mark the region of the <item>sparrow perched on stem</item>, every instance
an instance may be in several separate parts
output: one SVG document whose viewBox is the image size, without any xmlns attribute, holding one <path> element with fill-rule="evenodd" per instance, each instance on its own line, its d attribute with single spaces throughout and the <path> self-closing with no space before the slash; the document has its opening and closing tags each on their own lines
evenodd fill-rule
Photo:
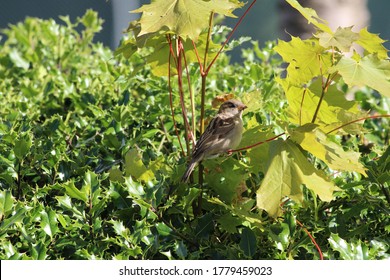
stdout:
<svg viewBox="0 0 390 280">
<path fill-rule="evenodd" d="M 218 113 L 211 121 L 204 132 L 200 137 L 192 153 L 191 160 L 182 178 L 182 182 L 187 182 L 190 175 L 199 162 L 205 159 L 215 157 L 222 153 L 228 152 L 228 151 L 237 147 L 241 140 L 243 131 L 242 114 L 243 110 L 248 107 L 236 99 L 232 99 L 224 102 L 220 107 Z"/>
</svg>

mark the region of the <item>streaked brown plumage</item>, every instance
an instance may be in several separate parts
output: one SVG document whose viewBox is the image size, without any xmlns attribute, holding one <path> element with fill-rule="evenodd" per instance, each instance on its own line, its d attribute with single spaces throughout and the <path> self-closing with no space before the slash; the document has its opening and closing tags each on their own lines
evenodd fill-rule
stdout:
<svg viewBox="0 0 390 280">
<path fill-rule="evenodd" d="M 230 99 L 232 100 L 225 101 L 220 107 L 217 115 L 213 118 L 204 132 L 200 137 L 193 151 L 190 162 L 182 178 L 182 182 L 187 182 L 190 175 L 199 162 L 205 159 L 215 157 L 237 147 L 241 140 L 243 128 L 242 117 L 242 111 L 248 107 L 241 102 L 235 99 Z"/>
</svg>

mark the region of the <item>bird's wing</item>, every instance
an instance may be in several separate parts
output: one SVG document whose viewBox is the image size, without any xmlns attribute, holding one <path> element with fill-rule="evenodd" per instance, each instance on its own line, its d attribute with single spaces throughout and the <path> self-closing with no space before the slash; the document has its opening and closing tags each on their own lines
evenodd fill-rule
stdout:
<svg viewBox="0 0 390 280">
<path fill-rule="evenodd" d="M 193 152 L 193 158 L 197 158 L 199 156 L 207 150 L 213 145 L 217 144 L 221 138 L 228 134 L 232 130 L 233 130 L 235 126 L 234 117 L 226 118 L 222 118 L 217 115 L 209 124 L 205 131 L 199 139 Z"/>
</svg>

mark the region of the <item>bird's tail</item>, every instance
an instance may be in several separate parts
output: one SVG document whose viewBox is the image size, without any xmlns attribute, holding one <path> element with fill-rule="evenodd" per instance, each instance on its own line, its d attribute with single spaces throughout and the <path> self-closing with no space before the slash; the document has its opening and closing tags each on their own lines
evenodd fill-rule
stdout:
<svg viewBox="0 0 390 280">
<path fill-rule="evenodd" d="M 187 182 L 191 174 L 196 166 L 197 162 L 191 161 L 186 170 L 184 174 L 181 179 L 181 182 Z"/>
</svg>

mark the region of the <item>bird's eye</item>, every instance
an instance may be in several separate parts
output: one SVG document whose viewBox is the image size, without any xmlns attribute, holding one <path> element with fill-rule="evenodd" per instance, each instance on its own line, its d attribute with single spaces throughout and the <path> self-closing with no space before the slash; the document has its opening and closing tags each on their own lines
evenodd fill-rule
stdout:
<svg viewBox="0 0 390 280">
<path fill-rule="evenodd" d="M 236 106 L 234 103 L 230 102 L 226 104 L 228 105 L 227 106 L 230 108 L 235 108 Z"/>
</svg>

